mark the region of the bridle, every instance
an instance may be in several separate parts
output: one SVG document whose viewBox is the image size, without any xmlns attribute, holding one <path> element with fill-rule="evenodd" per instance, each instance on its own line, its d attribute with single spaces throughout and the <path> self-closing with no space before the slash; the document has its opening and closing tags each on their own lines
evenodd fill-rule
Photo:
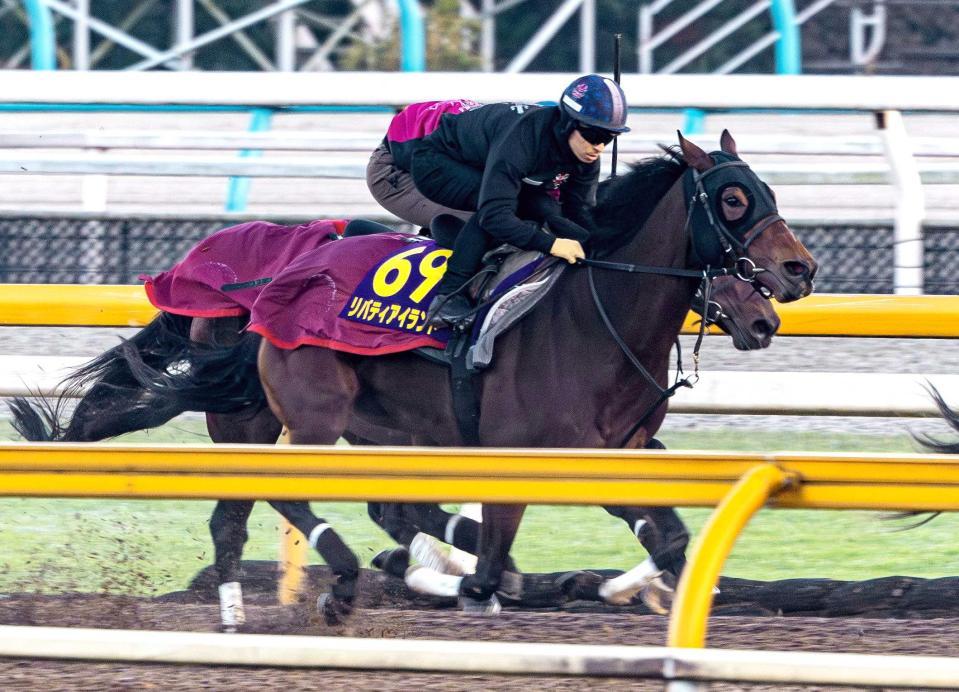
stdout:
<svg viewBox="0 0 959 692">
<path fill-rule="evenodd" d="M 613 324 L 596 287 L 593 269 L 701 279 L 698 291 L 702 293 L 704 310 L 708 315 L 712 279 L 718 276 L 731 275 L 749 283 L 765 297 L 768 290 L 758 284 L 757 277 L 764 269 L 756 267 L 755 263 L 746 256 L 750 245 L 767 229 L 782 218 L 777 212 L 762 218 L 740 238 L 715 218 L 710 203 L 710 197 L 703 182 L 711 174 L 733 167 L 749 167 L 745 162 L 735 160 L 718 163 L 702 172 L 691 169 L 694 191 L 687 204 L 687 214 L 683 232 L 695 246 L 698 229 L 693 226 L 693 216 L 699 204 L 705 213 L 707 228 L 699 232 L 714 232 L 722 252 L 722 268 L 714 269 L 708 264 L 702 269 L 664 267 L 605 261 L 586 258 L 576 264 L 586 266 L 589 285 L 593 300 L 603 324 L 628 361 L 659 393 L 658 398 L 629 430 L 618 446 L 623 447 L 658 408 L 681 387 L 692 388 L 698 380 L 699 353 L 708 325 L 707 315 L 703 316 L 693 351 L 694 373 L 684 377 L 680 344 L 677 337 L 677 362 L 676 379 L 669 387 L 663 388 L 628 346 Z"/>
</svg>

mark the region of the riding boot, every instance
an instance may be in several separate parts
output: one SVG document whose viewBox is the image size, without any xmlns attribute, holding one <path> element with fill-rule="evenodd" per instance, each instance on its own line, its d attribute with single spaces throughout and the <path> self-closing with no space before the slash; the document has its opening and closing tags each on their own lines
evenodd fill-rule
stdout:
<svg viewBox="0 0 959 692">
<path fill-rule="evenodd" d="M 480 226 L 477 215 L 473 215 L 456 236 L 453 252 L 448 261 L 446 272 L 437 287 L 437 293 L 431 302 L 427 314 L 427 323 L 435 327 L 455 326 L 461 328 L 468 327 L 469 322 L 463 320 L 469 318 L 473 307 L 466 293 L 466 286 L 478 269 L 490 242 Z"/>
<path fill-rule="evenodd" d="M 436 295 L 431 302 L 427 314 L 427 323 L 433 327 L 442 328 L 448 326 L 466 328 L 472 320 L 471 312 L 473 307 L 469 299 L 460 293 Z"/>
</svg>

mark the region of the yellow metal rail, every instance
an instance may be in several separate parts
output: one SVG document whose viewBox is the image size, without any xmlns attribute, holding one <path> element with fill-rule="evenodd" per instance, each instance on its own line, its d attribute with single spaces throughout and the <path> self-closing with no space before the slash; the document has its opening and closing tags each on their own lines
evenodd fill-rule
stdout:
<svg viewBox="0 0 959 692">
<path fill-rule="evenodd" d="M 782 320 L 780 335 L 816 336 L 959 337 L 959 296 L 920 296 L 815 294 L 798 302 L 775 306 Z M 141 286 L 56 285 L 0 284 L 0 324 L 31 326 L 143 326 L 155 316 L 156 310 L 149 303 Z M 691 313 L 683 326 L 686 333 L 696 332 L 698 316 Z"/>
<path fill-rule="evenodd" d="M 777 507 L 897 510 L 959 510 L 959 455 L 796 453 L 736 453 L 685 451 L 625 450 L 483 449 L 322 447 L 259 445 L 150 446 L 106 444 L 0 443 L 0 496 L 340 500 L 365 501 L 461 501 L 546 504 L 718 506 L 694 546 L 680 585 L 670 625 L 669 645 L 681 647 L 703 647 L 714 584 L 740 530 L 765 502 Z M 295 576 L 283 588 L 285 600 L 296 597 Z M 294 570 L 303 560 L 298 550 L 284 558 Z"/>
<path fill-rule="evenodd" d="M 0 445 L 0 496 L 188 498 L 242 498 L 423 501 L 518 502 L 536 504 L 585 504 L 715 506 L 752 467 L 773 463 L 802 482 L 778 494 L 771 503 L 776 507 L 920 510 L 959 510 L 959 455 L 801 453 L 736 453 L 691 451 L 314 447 L 258 445 L 152 446 L 106 444 L 4 443 Z"/>
<path fill-rule="evenodd" d="M 130 285 L 58 285 L 36 284 L 0 284 L 0 324 L 8 325 L 67 326 L 111 326 L 130 327 L 143 326 L 153 319 L 157 311 L 148 301 L 142 286 Z"/>
<path fill-rule="evenodd" d="M 713 597 L 713 590 L 718 581 L 722 568 L 737 538 L 755 512 L 759 510 L 771 495 L 785 487 L 794 477 L 771 463 L 753 467 L 735 486 L 717 507 L 698 536 L 689 555 L 689 568 L 683 570 L 670 616 L 667 646 L 704 647 L 709 613 Z"/>
</svg>

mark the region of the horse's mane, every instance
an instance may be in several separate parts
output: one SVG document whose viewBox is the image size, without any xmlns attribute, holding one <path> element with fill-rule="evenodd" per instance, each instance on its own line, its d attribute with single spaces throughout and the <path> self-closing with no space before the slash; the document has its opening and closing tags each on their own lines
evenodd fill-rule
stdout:
<svg viewBox="0 0 959 692">
<path fill-rule="evenodd" d="M 603 181 L 597 188 L 597 204 L 592 213 L 598 230 L 591 235 L 590 246 L 601 255 L 622 245 L 637 231 L 643 227 L 657 204 L 688 167 L 678 146 L 661 146 L 665 154 L 642 160 L 631 165 L 629 172 L 621 176 Z"/>
</svg>

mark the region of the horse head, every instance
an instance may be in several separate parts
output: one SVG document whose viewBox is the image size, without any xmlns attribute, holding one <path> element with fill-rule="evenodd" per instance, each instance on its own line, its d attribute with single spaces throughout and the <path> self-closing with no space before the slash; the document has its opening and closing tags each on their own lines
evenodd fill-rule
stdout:
<svg viewBox="0 0 959 692">
<path fill-rule="evenodd" d="M 760 290 L 773 296 L 781 303 L 797 300 L 811 293 L 818 264 L 779 215 L 775 197 L 771 189 L 738 157 L 735 142 L 728 131 L 724 130 L 721 137 L 721 150 L 709 154 L 679 134 L 680 149 L 689 168 L 683 177 L 684 193 L 687 203 L 692 235 L 692 260 L 701 267 L 735 267 L 738 276 L 755 284 Z"/>
<path fill-rule="evenodd" d="M 771 303 L 750 284 L 731 276 L 721 276 L 714 279 L 707 304 L 704 305 L 704 297 L 700 288 L 694 297 L 692 308 L 706 320 L 707 324 L 716 324 L 719 328 L 732 337 L 735 348 L 742 351 L 763 349 L 769 346 L 780 325 L 780 320 Z"/>
</svg>

